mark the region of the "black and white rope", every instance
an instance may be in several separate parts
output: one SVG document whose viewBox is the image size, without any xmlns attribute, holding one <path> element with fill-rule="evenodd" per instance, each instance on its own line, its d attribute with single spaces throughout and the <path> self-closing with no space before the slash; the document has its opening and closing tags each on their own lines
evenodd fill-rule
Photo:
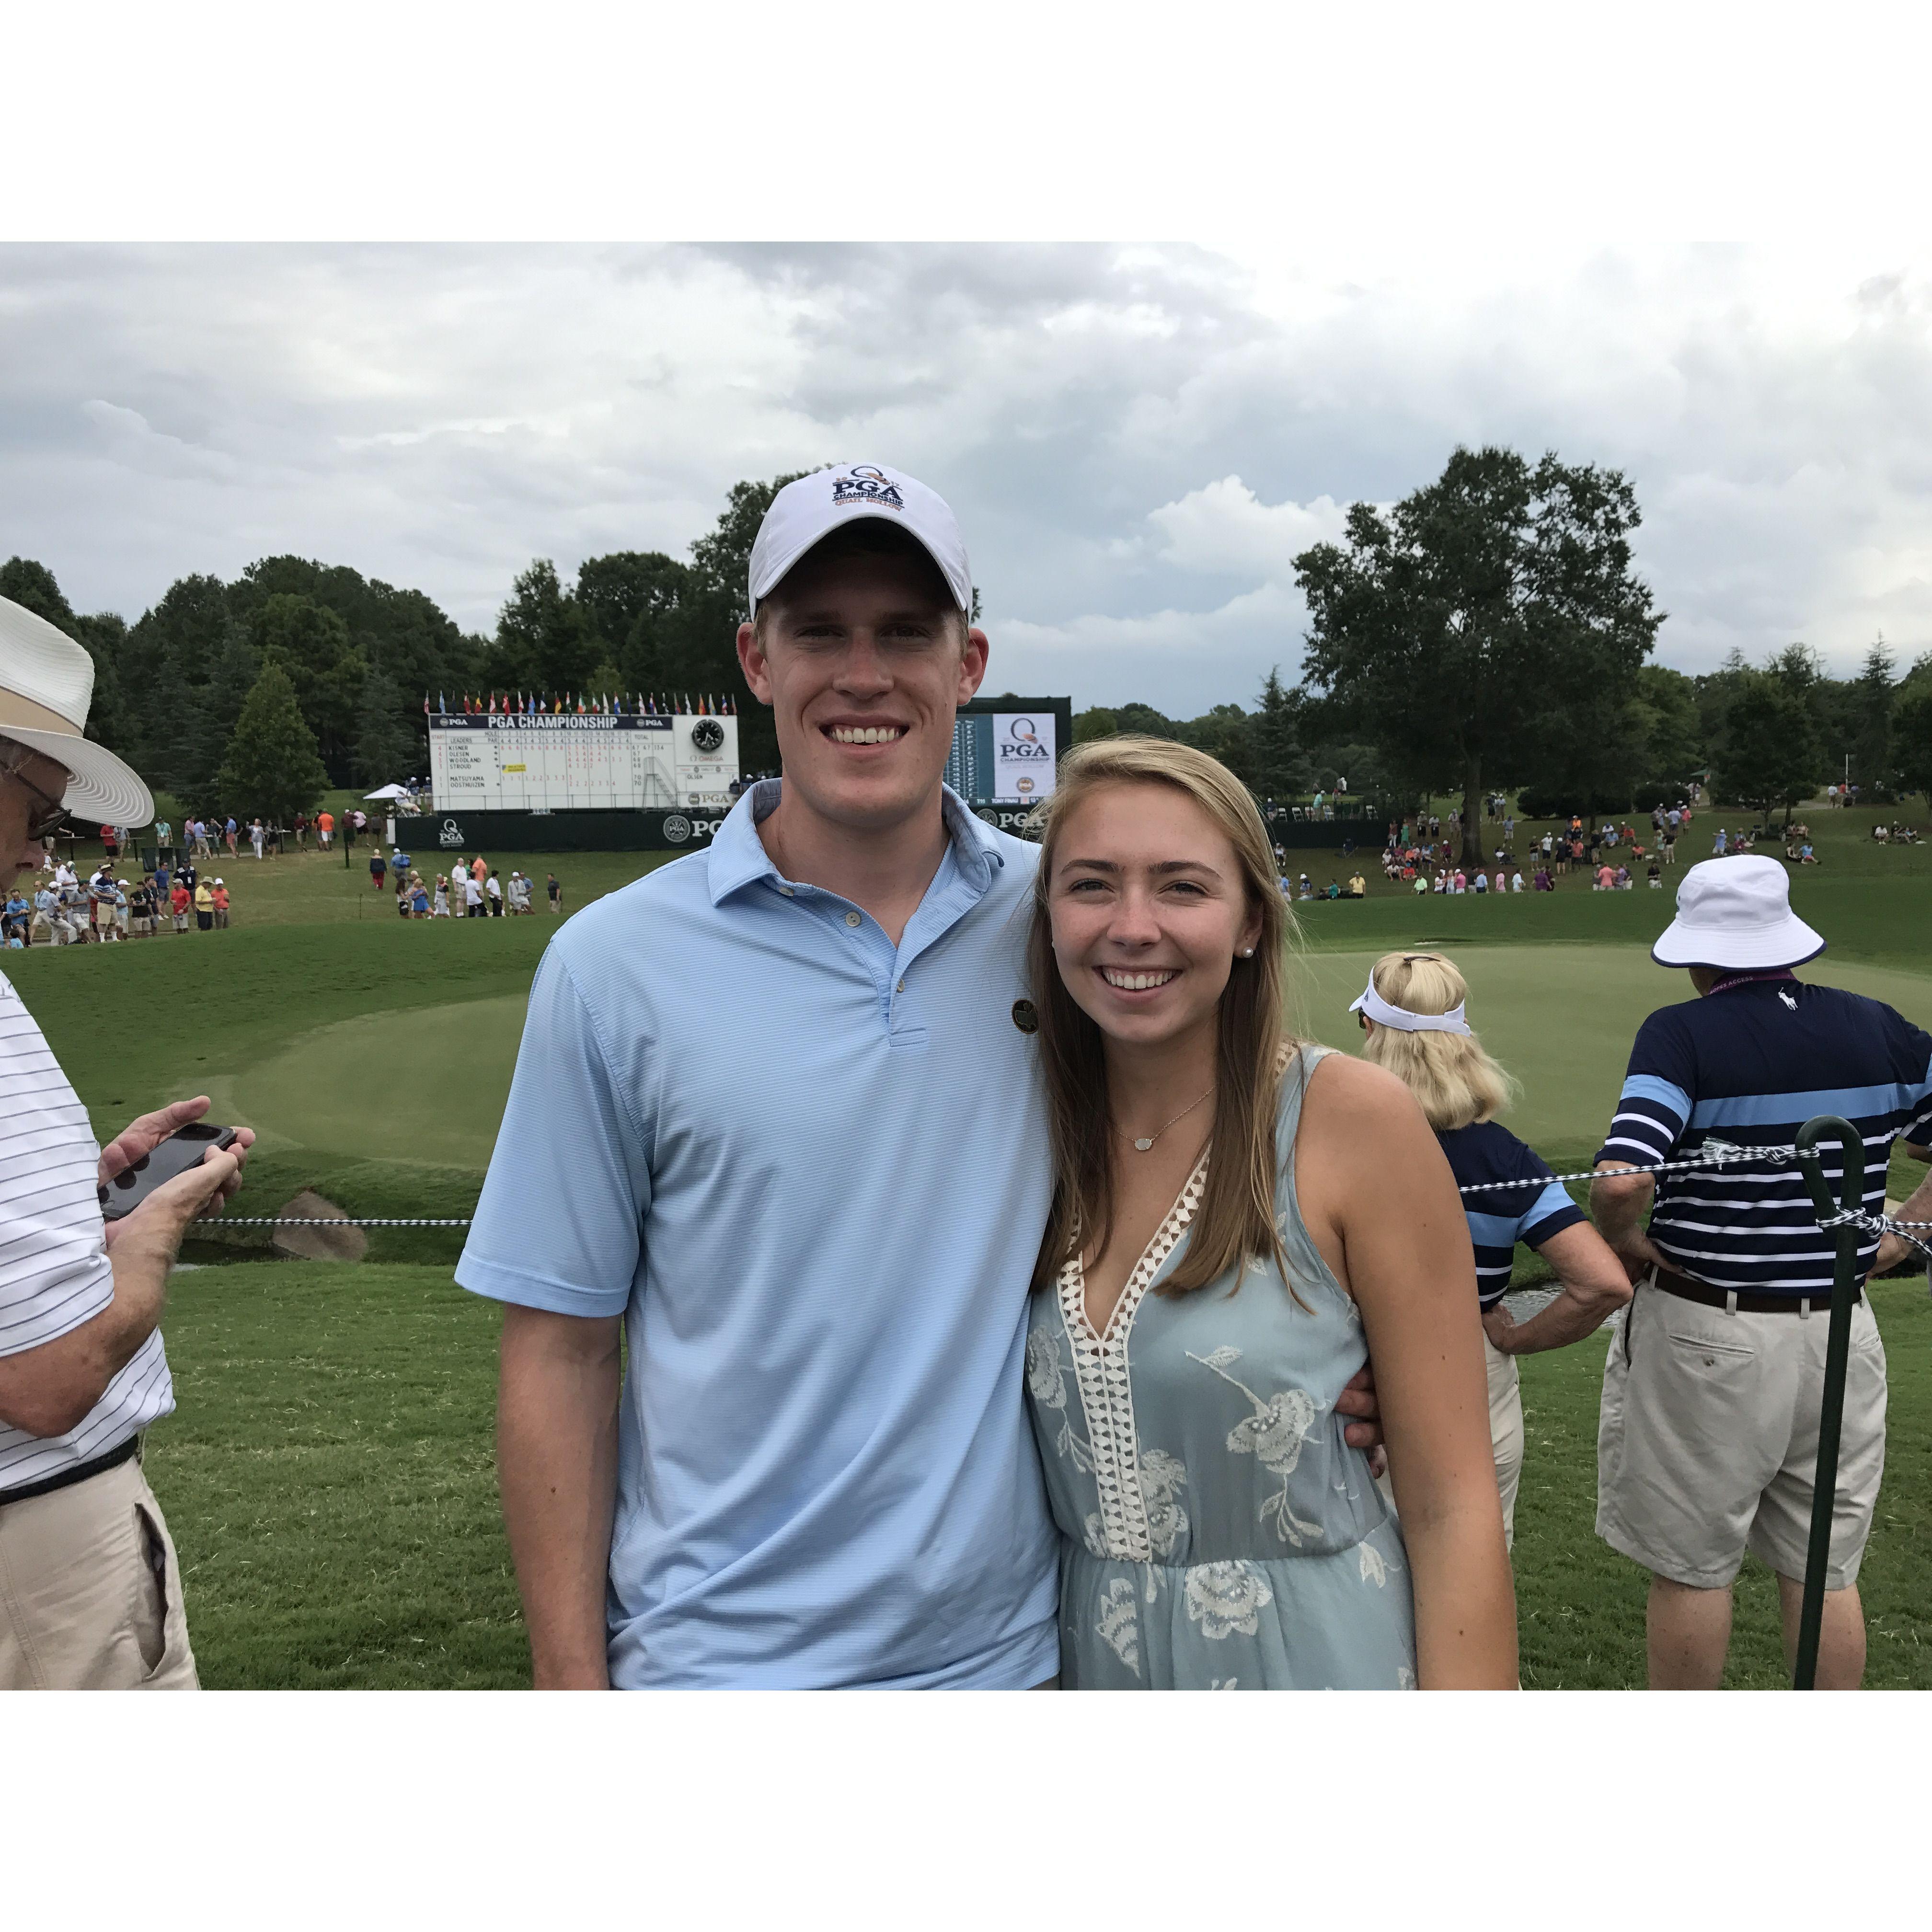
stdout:
<svg viewBox="0 0 1932 1932">
<path fill-rule="evenodd" d="M 390 1227 L 468 1227 L 472 1225 L 470 1218 L 339 1217 L 238 1217 L 222 1214 L 199 1216 L 200 1222 L 232 1227 L 325 1226 Z"/>
<path fill-rule="evenodd" d="M 1798 1157 L 1794 1145 L 1746 1147 L 1712 1138 L 1695 1156 L 1656 1164 L 1526 1177 L 1461 1186 L 1458 1192 L 1465 1195 L 1546 1186 L 1552 1183 L 1592 1182 L 1610 1176 L 1640 1176 L 1724 1167 L 1743 1162 L 1764 1160 L 1778 1165 Z M 202 1221 L 233 1227 L 320 1226 L 395 1227 L 470 1227 L 469 1217 L 238 1217 L 214 1214 L 199 1217 Z M 1817 1224 L 1823 1229 L 1856 1222 L 1863 1232 L 1895 1232 L 1930 1254 L 1932 1250 L 1909 1231 L 1932 1228 L 1932 1222 L 1899 1220 L 1887 1216 L 1868 1214 L 1861 1210 L 1839 1214 Z"/>
</svg>

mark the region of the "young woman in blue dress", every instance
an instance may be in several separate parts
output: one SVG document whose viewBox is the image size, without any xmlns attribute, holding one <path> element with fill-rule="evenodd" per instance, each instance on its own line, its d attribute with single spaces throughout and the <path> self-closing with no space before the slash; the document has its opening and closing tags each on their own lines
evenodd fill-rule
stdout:
<svg viewBox="0 0 1932 1932">
<path fill-rule="evenodd" d="M 1260 815 L 1246 788 L 1211 758 L 1168 741 L 1120 736 L 1079 747 L 1065 760 L 1046 814 L 1029 956 L 1057 1178 L 1028 1342 L 1027 1392 L 1061 1542 L 1061 1681 L 1070 1688 L 1512 1687 L 1517 1678 L 1514 1600 L 1488 1442 L 1482 1348 L 1468 1233 L 1448 1166 L 1412 1094 L 1381 1069 L 1282 1038 L 1286 911 Z M 1378 1492 L 1364 1452 L 1348 1447 L 1336 1397 L 1372 1353 L 1402 1524 Z"/>
</svg>

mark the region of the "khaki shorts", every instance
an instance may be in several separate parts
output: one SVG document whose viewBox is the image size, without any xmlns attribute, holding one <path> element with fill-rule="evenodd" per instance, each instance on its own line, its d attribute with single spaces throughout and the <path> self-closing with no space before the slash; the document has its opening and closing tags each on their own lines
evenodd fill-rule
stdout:
<svg viewBox="0 0 1932 1932">
<path fill-rule="evenodd" d="M 1516 1358 L 1497 1350 L 1485 1334 L 1484 1341 L 1490 1432 L 1507 1546 L 1514 1549 L 1514 1519 L 1524 1457 L 1525 1432 L 1518 1365 Z"/>
<path fill-rule="evenodd" d="M 199 1686 L 184 1612 L 178 1562 L 162 1514 L 137 1460 L 134 1460 L 42 1496 L 0 1504 L 0 1689 L 196 1689 Z"/>
<path fill-rule="evenodd" d="M 1725 1588 L 1734 1580 L 1748 1548 L 1780 1576 L 1801 1582 L 1806 1568 L 1828 1314 L 1731 1312 L 1688 1301 L 1645 1283 L 1618 1320 L 1606 1364 L 1600 1414 L 1597 1532 L 1612 1547 L 1669 1580 L 1694 1588 Z M 1870 1306 L 1862 1300 L 1854 1309 L 1826 1587 L 1839 1590 L 1855 1583 L 1871 1526 L 1883 1471 L 1887 1385 L 1883 1346 Z"/>
</svg>

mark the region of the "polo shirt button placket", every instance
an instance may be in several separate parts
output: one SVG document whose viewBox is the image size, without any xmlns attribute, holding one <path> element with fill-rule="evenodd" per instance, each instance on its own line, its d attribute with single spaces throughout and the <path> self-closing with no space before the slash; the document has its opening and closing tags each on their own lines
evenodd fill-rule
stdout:
<svg viewBox="0 0 1932 1932">
<path fill-rule="evenodd" d="M 848 910 L 844 917 L 848 927 L 856 928 L 862 923 L 862 915 L 858 910 Z"/>
</svg>

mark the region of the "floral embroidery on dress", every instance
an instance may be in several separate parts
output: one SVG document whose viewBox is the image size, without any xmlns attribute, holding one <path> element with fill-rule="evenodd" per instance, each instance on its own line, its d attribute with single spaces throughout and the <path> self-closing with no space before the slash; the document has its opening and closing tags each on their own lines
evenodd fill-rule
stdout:
<svg viewBox="0 0 1932 1932">
<path fill-rule="evenodd" d="M 1298 1464 L 1301 1448 L 1321 1412 L 1321 1408 L 1304 1390 L 1288 1388 L 1265 1401 L 1227 1371 L 1241 1357 L 1240 1349 L 1223 1346 L 1205 1356 L 1188 1356 L 1240 1391 L 1252 1406 L 1255 1413 L 1237 1424 L 1227 1438 L 1227 1448 L 1236 1454 L 1253 1454 L 1263 1467 L 1282 1478 L 1280 1490 L 1264 1499 L 1258 1514 L 1262 1521 L 1271 1520 L 1278 1538 L 1299 1549 L 1305 1535 L 1320 1540 L 1324 1536 L 1322 1526 L 1295 1517 L 1289 1504 L 1289 1480 Z"/>
<path fill-rule="evenodd" d="M 1225 1678 L 1211 1678 L 1208 1688 L 1211 1690 L 1234 1690 L 1238 1688 L 1238 1679 L 1234 1677 Z"/>
<path fill-rule="evenodd" d="M 1058 1410 L 1065 1408 L 1066 1394 L 1061 1382 L 1064 1372 L 1058 1337 L 1046 1327 L 1036 1327 L 1029 1332 L 1026 1348 L 1026 1376 L 1029 1391 L 1035 1402 L 1042 1407 Z"/>
<path fill-rule="evenodd" d="M 1274 1600 L 1271 1587 L 1258 1566 L 1243 1562 L 1222 1561 L 1191 1568 L 1185 1573 L 1184 1599 L 1190 1619 L 1200 1624 L 1205 1638 L 1222 1640 L 1234 1632 L 1252 1636 L 1258 1632 L 1258 1611 Z"/>
<path fill-rule="evenodd" d="M 1171 1454 L 1156 1450 L 1142 1452 L 1138 1481 L 1148 1516 L 1149 1539 L 1154 1555 L 1162 1557 L 1171 1556 L 1190 1527 L 1188 1517 L 1178 1498 L 1187 1482 L 1185 1465 Z"/>
<path fill-rule="evenodd" d="M 1378 1588 L 1385 1587 L 1387 1580 L 1387 1564 L 1380 1552 L 1366 1540 L 1358 1545 L 1359 1553 L 1358 1566 L 1360 1580 L 1365 1583 L 1372 1582 Z"/>
<path fill-rule="evenodd" d="M 1140 1674 L 1138 1639 L 1138 1624 L 1132 1585 L 1118 1577 L 1111 1582 L 1096 1626 L 1096 1634 L 1108 1645 L 1122 1663 L 1138 1677 Z"/>
<path fill-rule="evenodd" d="M 1416 1688 L 1416 1676 L 1414 1670 L 1408 1666 L 1397 1666 L 1397 1688 L 1412 1690 Z"/>
</svg>

